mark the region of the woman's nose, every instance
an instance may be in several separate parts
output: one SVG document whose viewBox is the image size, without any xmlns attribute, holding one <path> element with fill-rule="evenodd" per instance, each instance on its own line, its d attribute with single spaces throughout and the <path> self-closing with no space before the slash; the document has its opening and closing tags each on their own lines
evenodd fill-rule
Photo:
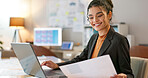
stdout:
<svg viewBox="0 0 148 78">
<path fill-rule="evenodd" d="M 94 17 L 93 22 L 95 22 L 99 21 L 98 17 Z"/>
</svg>

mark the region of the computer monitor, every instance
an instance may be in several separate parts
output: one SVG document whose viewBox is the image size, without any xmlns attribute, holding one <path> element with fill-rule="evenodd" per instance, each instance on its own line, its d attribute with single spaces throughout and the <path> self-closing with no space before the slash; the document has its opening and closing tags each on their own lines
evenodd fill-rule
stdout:
<svg viewBox="0 0 148 78">
<path fill-rule="evenodd" d="M 115 26 L 112 26 L 115 31 L 118 32 L 118 25 L 113 25 Z"/>
<path fill-rule="evenodd" d="M 34 45 L 41 46 L 61 46 L 62 44 L 62 28 L 35 28 L 34 31 Z"/>
<path fill-rule="evenodd" d="M 125 36 L 129 35 L 128 34 L 128 25 L 126 24 L 111 24 L 111 25 L 115 31 Z"/>
</svg>

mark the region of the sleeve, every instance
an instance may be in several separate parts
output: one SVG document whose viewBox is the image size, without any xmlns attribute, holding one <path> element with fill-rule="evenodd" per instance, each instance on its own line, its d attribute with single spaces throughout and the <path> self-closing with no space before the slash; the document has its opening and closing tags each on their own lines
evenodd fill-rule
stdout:
<svg viewBox="0 0 148 78">
<path fill-rule="evenodd" d="M 129 50 L 129 45 L 128 41 L 125 37 L 122 39 L 121 40 L 118 47 L 118 58 L 119 66 L 121 73 L 123 73 L 127 75 L 127 78 L 134 78 L 134 74 L 133 76 L 131 67 L 130 63 L 130 59 Z"/>
</svg>

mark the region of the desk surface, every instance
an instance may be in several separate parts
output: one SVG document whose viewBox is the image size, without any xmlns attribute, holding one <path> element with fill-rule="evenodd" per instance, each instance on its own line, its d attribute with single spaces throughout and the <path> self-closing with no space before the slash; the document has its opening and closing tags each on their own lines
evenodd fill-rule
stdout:
<svg viewBox="0 0 148 78">
<path fill-rule="evenodd" d="M 62 59 L 66 59 L 70 60 L 78 55 L 82 52 L 80 49 L 76 50 L 78 49 L 72 50 L 59 50 L 51 49 L 52 52 L 56 54 L 56 56 Z"/>
<path fill-rule="evenodd" d="M 0 78 L 36 78 L 31 76 L 28 75 L 24 72 L 22 66 L 21 68 L 21 64 L 20 64 L 18 59 L 13 57 L 14 58 L 10 58 L 0 59 Z M 46 58 L 39 58 L 40 61 L 41 59 L 40 63 L 46 60 Z M 53 59 L 51 60 L 57 62 L 62 61 L 58 59 L 59 60 L 55 59 Z M 47 68 L 48 70 L 48 67 L 45 67 L 44 65 L 45 70 Z M 49 59 L 53 58 L 51 57 L 49 58 L 47 59 Z"/>
<path fill-rule="evenodd" d="M 1 59 L 0 62 L 0 78 L 2 77 L 3 78 L 23 78 L 32 77 L 28 75 L 27 75 L 23 70 L 17 58 L 8 58 L 10 59 L 6 58 L 8 59 L 4 58 L 6 59 Z"/>
</svg>

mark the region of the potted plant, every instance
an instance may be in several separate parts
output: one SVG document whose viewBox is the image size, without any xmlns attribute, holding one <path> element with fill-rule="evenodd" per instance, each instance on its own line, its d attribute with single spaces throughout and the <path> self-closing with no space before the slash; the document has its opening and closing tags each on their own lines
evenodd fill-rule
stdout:
<svg viewBox="0 0 148 78">
<path fill-rule="evenodd" d="M 0 59 L 1 59 L 3 48 L 1 45 L 4 43 L 1 41 L 0 42 Z"/>
<path fill-rule="evenodd" d="M 3 47 L 1 46 L 3 43 L 4 42 L 0 41 L 0 51 L 4 50 L 3 49 Z"/>
</svg>

